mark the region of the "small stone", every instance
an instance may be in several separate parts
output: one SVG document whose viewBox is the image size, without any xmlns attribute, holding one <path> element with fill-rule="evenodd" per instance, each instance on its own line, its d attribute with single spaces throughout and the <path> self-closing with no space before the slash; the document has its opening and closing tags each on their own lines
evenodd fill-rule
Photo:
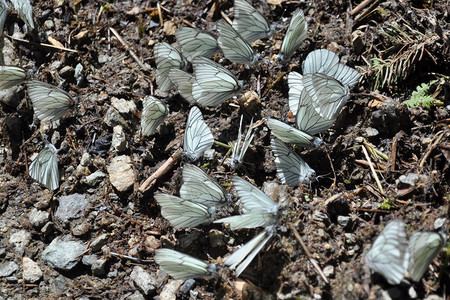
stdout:
<svg viewBox="0 0 450 300">
<path fill-rule="evenodd" d="M 105 245 L 106 245 L 108 238 L 108 234 L 104 233 L 99 236 L 92 241 L 90 246 L 92 251 L 96 252 L 97 251 L 101 250 L 101 248 Z"/>
<path fill-rule="evenodd" d="M 83 253 L 86 247 L 85 247 L 84 243 L 78 240 L 73 240 L 72 236 L 66 235 L 67 236 L 59 237 L 55 238 L 50 244 L 42 253 L 42 259 L 51 267 L 58 270 L 68 271 L 72 269 L 78 263 L 80 255 Z"/>
<path fill-rule="evenodd" d="M 346 241 L 346 243 L 349 244 L 355 244 L 356 242 L 356 235 L 352 233 L 346 233 L 344 234 Z"/>
<path fill-rule="evenodd" d="M 18 89 L 14 88 L 12 88 L 8 89 L 0 90 L 0 102 L 1 102 L 11 107 L 12 108 L 16 108 L 19 104 L 21 100 L 21 96 L 20 98 L 19 95 L 16 91 Z"/>
<path fill-rule="evenodd" d="M 90 255 L 84 255 L 82 258 L 82 264 L 87 266 L 91 266 L 99 259 L 97 255 L 92 254 Z"/>
<path fill-rule="evenodd" d="M 210 242 L 211 247 L 213 247 L 213 248 L 225 246 L 224 235 L 224 233 L 216 229 L 211 229 L 208 234 Z"/>
<path fill-rule="evenodd" d="M 6 276 L 6 281 L 9 283 L 16 283 L 18 282 L 18 278 L 15 276 L 8 276 L 7 278 Z"/>
<path fill-rule="evenodd" d="M 196 281 L 193 279 L 187 279 L 179 289 L 180 292 L 184 294 L 186 294 L 192 289 L 195 284 Z"/>
<path fill-rule="evenodd" d="M 42 233 L 45 235 L 46 235 L 50 234 L 53 230 L 54 229 L 53 222 L 48 222 L 42 227 L 41 232 Z"/>
<path fill-rule="evenodd" d="M 329 265 L 325 267 L 324 266 L 323 272 L 326 277 L 331 277 L 329 276 L 334 274 L 334 267 L 330 265 Z"/>
<path fill-rule="evenodd" d="M 107 111 L 104 118 L 104 122 L 107 126 L 112 127 L 117 126 L 115 125 L 120 125 L 126 128 L 128 128 L 125 120 L 120 114 L 114 107 L 110 107 Z"/>
<path fill-rule="evenodd" d="M 9 276 L 19 269 L 19 267 L 15 262 L 11 261 L 8 261 L 0 263 L 0 277 L 5 277 Z"/>
<path fill-rule="evenodd" d="M 445 218 L 437 218 L 434 222 L 434 229 L 437 230 L 443 227 L 447 219 Z"/>
<path fill-rule="evenodd" d="M 238 100 L 241 106 L 245 108 L 248 112 L 256 110 L 260 105 L 261 103 L 259 96 L 256 92 L 252 90 L 253 91 L 248 91 L 243 94 Z"/>
<path fill-rule="evenodd" d="M 398 178 L 396 182 L 398 188 L 407 188 L 415 185 L 416 183 L 419 179 L 419 175 L 414 173 L 407 173 L 406 175 L 402 175 Z"/>
<path fill-rule="evenodd" d="M 84 195 L 75 193 L 71 195 L 63 196 L 59 198 L 59 205 L 56 211 L 55 216 L 59 220 L 64 223 L 69 221 L 71 219 L 75 219 L 81 217 L 89 202 Z"/>
<path fill-rule="evenodd" d="M 115 149 L 116 151 L 121 152 L 127 150 L 128 146 L 128 145 L 125 133 L 122 126 L 118 125 L 113 128 L 113 133 L 111 147 Z"/>
<path fill-rule="evenodd" d="M 27 231 L 23 230 L 17 231 L 19 232 L 14 233 L 10 236 L 9 243 L 14 245 L 15 251 L 15 252 L 19 254 L 23 254 L 25 247 L 27 246 L 31 239 L 31 233 Z"/>
<path fill-rule="evenodd" d="M 126 298 L 128 300 L 145 300 L 145 298 L 139 291 L 135 291 L 134 293 Z"/>
<path fill-rule="evenodd" d="M 212 160 L 214 159 L 214 155 L 215 151 L 214 149 L 209 149 L 205 151 L 203 156 L 204 158 L 204 159 L 208 160 Z"/>
<path fill-rule="evenodd" d="M 174 23 L 175 22 L 170 21 L 166 21 L 165 23 L 164 21 L 163 31 L 167 36 L 174 35 L 177 28 Z"/>
<path fill-rule="evenodd" d="M 84 235 L 90 231 L 92 227 L 91 223 L 86 221 L 85 221 L 80 224 L 77 225 L 72 228 L 71 232 L 74 236 L 79 237 Z"/>
<path fill-rule="evenodd" d="M 90 186 L 95 186 L 103 181 L 107 176 L 107 174 L 101 171 L 97 171 L 87 176 L 86 177 L 86 184 Z"/>
<path fill-rule="evenodd" d="M 54 28 L 54 22 L 51 20 L 46 20 L 44 23 L 44 27 L 47 29 L 51 29 Z"/>
<path fill-rule="evenodd" d="M 160 300 L 176 300 L 177 298 L 177 296 L 176 295 L 179 288 L 182 285 L 183 281 L 184 280 L 171 280 L 171 281 L 164 285 L 164 286 L 159 296 L 160 298 Z"/>
<path fill-rule="evenodd" d="M 106 259 L 102 258 L 97 260 L 92 264 L 91 269 L 93 275 L 97 276 L 101 276 L 105 275 L 106 272 L 105 269 L 107 261 Z"/>
<path fill-rule="evenodd" d="M 28 215 L 29 220 L 32 226 L 38 228 L 40 228 L 46 224 L 49 220 L 50 216 L 49 212 L 42 211 L 35 208 L 33 208 Z"/>
<path fill-rule="evenodd" d="M 120 192 L 125 192 L 129 190 L 133 187 L 136 180 L 136 175 L 131 162 L 131 157 L 123 155 L 119 156 L 113 158 L 111 164 L 106 168 L 109 174 L 109 178 L 112 185 Z"/>
<path fill-rule="evenodd" d="M 30 283 L 34 283 L 38 281 L 42 278 L 43 274 L 37 263 L 27 257 L 24 257 L 22 261 L 23 261 L 23 278 L 26 282 Z"/>
<path fill-rule="evenodd" d="M 136 103 L 135 105 L 134 101 L 128 101 L 122 98 L 120 99 L 116 98 L 112 98 L 111 101 L 112 106 L 120 113 L 123 114 L 125 114 L 136 111 L 137 110 Z"/>
<path fill-rule="evenodd" d="M 109 55 L 101 54 L 98 57 L 98 62 L 101 64 L 106 63 L 110 61 L 111 61 L 111 57 Z"/>
<path fill-rule="evenodd" d="M 155 290 L 157 285 L 157 283 L 156 278 L 155 278 L 141 267 L 139 266 L 135 266 L 131 274 L 130 273 L 130 278 L 133 280 L 136 285 L 144 294 L 144 295 L 148 295 L 150 292 Z"/>
<path fill-rule="evenodd" d="M 73 67 L 71 66 L 64 66 L 59 72 L 60 76 L 65 79 L 69 79 L 73 78 L 75 71 Z"/>
<path fill-rule="evenodd" d="M 87 167 L 91 165 L 91 157 L 89 153 L 88 152 L 84 152 L 81 158 L 80 163 L 81 166 Z"/>
<path fill-rule="evenodd" d="M 337 219 L 338 224 L 343 227 L 345 228 L 346 227 L 349 225 L 350 221 L 351 220 L 349 216 L 338 216 Z"/>
<path fill-rule="evenodd" d="M 379 135 L 379 131 L 376 129 L 371 127 L 367 127 L 365 130 L 367 137 L 373 137 Z"/>
</svg>

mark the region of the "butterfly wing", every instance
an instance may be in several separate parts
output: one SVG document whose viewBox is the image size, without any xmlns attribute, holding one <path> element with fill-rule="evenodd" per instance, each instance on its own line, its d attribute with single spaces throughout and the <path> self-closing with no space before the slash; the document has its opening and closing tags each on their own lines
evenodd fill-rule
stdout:
<svg viewBox="0 0 450 300">
<path fill-rule="evenodd" d="M 264 213 L 250 213 L 222 218 L 214 221 L 214 223 L 225 223 L 229 224 L 231 230 L 235 230 L 245 228 L 249 229 L 253 228 L 270 226 L 276 223 L 277 219 L 277 215 L 273 213 Z"/>
<path fill-rule="evenodd" d="M 8 89 L 15 86 L 20 84 L 26 80 L 27 80 L 27 75 L 26 71 L 22 68 L 14 66 L 0 66 L 0 89 Z"/>
<path fill-rule="evenodd" d="M 315 176 L 315 171 L 309 167 L 309 166 L 299 155 L 294 152 L 285 144 L 281 140 L 276 138 L 271 138 L 271 144 L 272 148 L 275 158 L 275 162 L 277 166 L 277 173 L 282 183 L 291 186 L 296 186 L 303 183 L 309 184 Z"/>
<path fill-rule="evenodd" d="M 405 276 L 409 261 L 409 255 L 407 237 L 405 227 L 405 223 L 401 220 L 397 219 L 388 223 L 373 243 L 371 248 L 365 256 L 366 262 L 370 269 L 380 274 L 391 284 L 399 284 Z"/>
<path fill-rule="evenodd" d="M 272 118 L 268 118 L 267 124 L 271 131 L 271 133 L 279 139 L 286 143 L 291 143 L 296 144 L 303 147 L 312 148 L 317 147 L 323 144 L 323 141 L 319 138 L 312 136 L 305 132 L 288 125 L 278 120 Z"/>
<path fill-rule="evenodd" d="M 8 5 L 5 0 L 0 0 L 0 33 L 3 33 L 4 25 L 6 20 L 7 14 L 8 16 L 9 9 Z"/>
<path fill-rule="evenodd" d="M 220 104 L 241 91 L 241 86 L 237 78 L 228 70 L 222 66 L 204 57 L 196 57 L 193 61 L 195 80 L 192 89 L 192 96 L 198 103 L 204 106 L 214 106 Z"/>
<path fill-rule="evenodd" d="M 179 198 L 175 196 L 164 194 L 156 194 L 154 197 L 158 202 L 161 207 L 161 215 L 168 220 L 175 229 L 184 228 L 195 227 L 202 224 L 209 224 L 215 217 L 215 210 L 213 207 L 209 208 L 201 204 Z"/>
<path fill-rule="evenodd" d="M 288 60 L 300 46 L 307 36 L 307 23 L 306 23 L 303 11 L 301 9 L 297 9 L 293 14 L 289 26 L 282 44 L 278 58 L 280 60 Z"/>
<path fill-rule="evenodd" d="M 147 96 L 143 98 L 143 108 L 141 120 L 141 131 L 143 135 L 148 136 L 153 134 L 158 126 L 163 122 L 165 118 L 168 114 L 168 108 L 164 102 L 152 96 Z"/>
<path fill-rule="evenodd" d="M 169 77 L 172 82 L 176 85 L 181 96 L 192 105 L 196 102 L 192 95 L 192 86 L 195 81 L 195 79 L 194 75 L 178 69 L 171 69 L 169 72 Z"/>
<path fill-rule="evenodd" d="M 275 215 L 279 207 L 273 202 L 273 200 L 260 190 L 245 180 L 237 176 L 232 176 L 232 181 L 235 188 L 246 213 L 265 213 L 269 212 Z"/>
<path fill-rule="evenodd" d="M 250 45 L 230 24 L 223 19 L 222 19 L 217 22 L 217 29 L 219 33 L 218 40 L 219 45 L 223 52 L 225 57 L 232 62 L 240 63 L 245 64 L 254 64 L 258 60 L 259 56 L 253 49 Z"/>
<path fill-rule="evenodd" d="M 252 127 L 253 125 L 253 119 L 252 119 L 241 147 L 240 147 L 242 135 L 242 125 L 243 115 L 241 115 L 240 125 L 238 134 L 238 138 L 232 150 L 231 167 L 232 170 L 239 168 L 242 164 L 244 156 L 250 144 L 254 137 L 255 133 Z"/>
<path fill-rule="evenodd" d="M 57 150 L 52 144 L 47 142 L 45 147 L 32 162 L 29 168 L 29 175 L 35 180 L 50 190 L 56 190 L 59 186 L 59 178 L 58 161 Z"/>
<path fill-rule="evenodd" d="M 210 129 L 204 120 L 200 109 L 195 106 L 191 108 L 188 118 L 184 138 L 184 153 L 187 158 L 191 161 L 195 161 L 199 159 L 203 155 L 205 151 L 210 150 L 214 142 L 214 138 Z"/>
<path fill-rule="evenodd" d="M 259 12 L 245 0 L 234 0 L 234 13 L 233 28 L 249 43 L 257 40 L 263 38 L 267 37 L 271 34 L 271 30 L 270 25 L 263 15 Z"/>
<path fill-rule="evenodd" d="M 33 9 L 31 5 L 31 1 L 29 0 L 11 0 L 12 5 L 13 4 L 14 8 L 19 14 L 21 19 L 26 23 L 29 28 L 34 29 L 35 29 L 35 27 L 33 19 Z"/>
<path fill-rule="evenodd" d="M 28 94 L 33 104 L 34 111 L 37 118 L 42 121 L 55 121 L 63 117 L 74 103 L 73 98 L 65 91 L 55 86 L 36 80 L 26 82 Z"/>
<path fill-rule="evenodd" d="M 182 52 L 190 63 L 194 58 L 198 56 L 210 57 L 219 50 L 219 46 L 215 36 L 208 32 L 188 27 L 181 27 L 176 30 L 175 35 L 177 40 L 181 47 Z"/>
<path fill-rule="evenodd" d="M 170 90 L 173 84 L 169 77 L 169 73 L 171 69 L 182 69 L 186 66 L 180 52 L 169 44 L 167 43 L 158 43 L 154 45 L 154 55 L 156 59 L 156 64 L 157 68 L 156 73 L 156 82 L 160 90 L 164 92 Z"/>
<path fill-rule="evenodd" d="M 414 281 L 418 282 L 424 275 L 433 259 L 437 256 L 446 242 L 445 236 L 435 232 L 414 232 L 410 238 L 409 243 L 409 249 L 410 257 L 408 271 L 410 278 Z"/>
<path fill-rule="evenodd" d="M 176 280 L 184 280 L 193 278 L 210 278 L 216 276 L 218 268 L 214 265 L 210 265 L 201 260 L 177 251 L 165 248 L 155 249 L 155 257 L 154 255 L 155 262 L 159 264 L 162 269 Z"/>
</svg>

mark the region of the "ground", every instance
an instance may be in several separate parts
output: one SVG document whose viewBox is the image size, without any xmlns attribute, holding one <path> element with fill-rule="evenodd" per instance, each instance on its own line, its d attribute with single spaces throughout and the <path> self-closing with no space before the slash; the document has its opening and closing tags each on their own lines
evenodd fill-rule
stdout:
<svg viewBox="0 0 450 300">
<path fill-rule="evenodd" d="M 197 281 L 189 293 L 168 293 L 169 287 L 180 285 L 166 276 L 152 260 L 155 249 L 162 246 L 176 249 L 202 259 L 219 263 L 225 255 L 257 234 L 258 230 L 231 231 L 219 223 L 176 232 L 163 217 L 153 195 L 158 192 L 178 194 L 183 162 L 178 161 L 145 193 L 138 191 L 141 184 L 181 147 L 189 106 L 174 89 L 167 94 L 159 93 L 155 81 L 154 43 L 175 41 L 174 30 L 181 26 L 191 26 L 215 32 L 215 23 L 223 14 L 233 18 L 232 1 L 178 1 L 99 1 L 33 1 L 34 14 L 40 38 L 47 44 L 59 41 L 64 50 L 36 44 L 15 11 L 10 12 L 6 20 L 3 52 L 5 64 L 21 66 L 35 79 L 59 85 L 77 99 L 74 109 L 57 124 L 33 126 L 33 110 L 24 87 L 18 87 L 11 102 L 2 101 L 0 117 L 2 145 L 0 196 L 0 255 L 3 271 L 6 263 L 15 262 L 18 268 L 0 279 L 0 299 L 64 298 L 123 299 L 153 298 L 163 292 L 183 298 L 218 299 L 305 299 L 318 298 L 355 299 L 448 297 L 448 246 L 434 260 L 421 282 L 391 287 L 365 267 L 364 254 L 387 221 L 397 218 L 405 219 L 408 235 L 417 230 L 442 230 L 448 234 L 450 161 L 449 124 L 449 11 L 445 1 L 377 1 L 356 11 L 357 2 L 349 1 L 251 1 L 275 26 L 272 38 L 252 44 L 263 60 L 251 67 L 231 63 L 218 54 L 214 57 L 245 82 L 244 91 L 256 91 L 260 100 L 250 102 L 230 100 L 214 108 L 201 108 L 217 142 L 225 144 L 236 141 L 240 115 L 244 114 L 244 124 L 261 120 L 241 170 L 231 171 L 226 157 L 228 148 L 215 143 L 213 159 L 198 162 L 234 195 L 229 179 L 232 174 L 244 177 L 271 195 L 285 209 L 276 236 L 237 280 L 230 271 L 219 278 Z M 316 182 L 294 188 L 280 185 L 270 145 L 270 132 L 265 123 L 267 116 L 289 122 L 287 72 L 301 70 L 301 63 L 310 51 L 324 47 L 337 53 L 343 62 L 358 69 L 363 76 L 332 129 L 320 135 L 327 145 L 309 150 L 296 149 L 319 176 Z M 27 176 L 30 159 L 44 147 L 40 132 L 45 132 L 58 149 L 61 186 L 54 193 L 47 190 Z M 69 271 L 54 270 L 43 258 L 43 252 L 54 239 L 67 235 L 86 246 L 79 263 Z M 276 60 L 291 14 L 298 7 L 305 11 L 309 37 L 286 65 Z M 155 95 L 167 102 L 170 113 L 153 137 L 140 136 L 141 99 L 147 95 Z M 136 179 L 130 191 L 119 192 L 107 176 L 94 183 L 88 183 L 86 177 L 98 170 L 108 174 L 112 159 L 120 155 L 129 156 Z M 64 222 L 60 219 L 62 196 L 82 193 L 88 201 L 82 209 Z M 422 83 L 430 86 L 431 106 L 416 103 L 413 108 L 403 104 Z M 107 112 L 119 98 L 134 103 L 138 109 L 120 115 L 112 122 L 107 122 Z M 122 153 L 110 148 L 114 126 L 121 123 L 128 144 Z M 155 288 L 144 293 L 133 275 L 139 267 L 152 276 Z M 24 279 L 24 257 L 35 261 L 44 274 L 37 280 Z M 311 255 L 328 278 L 329 284 L 319 275 L 295 236 L 293 228 L 299 233 Z M 42 225 L 31 214 L 37 212 L 49 214 Z M 100 271 L 88 263 L 88 255 L 101 265 Z M 114 28 L 126 43 L 120 43 L 110 29 Z M 74 68 L 82 65 L 82 76 L 74 76 Z M 144 67 L 132 58 L 128 50 L 132 50 Z M 376 169 L 377 179 L 373 175 L 370 165 Z M 91 247 L 100 240 L 100 247 Z"/>
</svg>

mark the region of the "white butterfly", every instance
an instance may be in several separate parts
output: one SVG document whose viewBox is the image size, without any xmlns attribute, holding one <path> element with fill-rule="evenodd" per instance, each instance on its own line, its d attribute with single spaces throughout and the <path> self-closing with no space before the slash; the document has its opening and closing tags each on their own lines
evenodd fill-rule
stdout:
<svg viewBox="0 0 450 300">
<path fill-rule="evenodd" d="M 214 138 L 210 129 L 204 120 L 200 109 L 195 106 L 191 108 L 186 125 L 186 128 L 184 136 L 184 156 L 188 158 L 191 161 L 195 161 L 202 157 L 205 151 L 210 150 L 214 142 Z"/>
<path fill-rule="evenodd" d="M 307 36 L 307 23 L 306 23 L 303 11 L 301 9 L 297 9 L 293 14 L 287 31 L 281 47 L 280 52 L 278 56 L 278 60 L 283 60 L 285 61 L 289 59 L 300 46 Z"/>
<path fill-rule="evenodd" d="M 288 125 L 278 120 L 271 118 L 267 118 L 267 125 L 270 129 L 272 134 L 279 139 L 286 143 L 291 143 L 296 144 L 303 147 L 312 148 L 320 146 L 324 143 L 320 138 L 313 136 L 305 132 Z"/>
<path fill-rule="evenodd" d="M 180 198 L 172 195 L 164 194 L 157 194 L 153 196 L 161 207 L 161 215 L 168 220 L 175 229 L 184 228 L 195 227 L 202 224 L 208 224 L 215 219 L 216 210 L 214 206 L 209 207 L 202 204 Z"/>
<path fill-rule="evenodd" d="M 156 249 L 154 258 L 155 262 L 159 264 L 162 269 L 176 280 L 182 280 L 200 278 L 208 279 L 217 276 L 217 272 L 220 268 L 216 265 L 208 264 L 203 261 L 193 257 L 177 251 L 169 249 L 162 248 L 160 249 Z"/>
<path fill-rule="evenodd" d="M 239 147 L 241 143 L 242 133 L 241 128 L 242 130 L 242 127 L 243 115 L 241 115 L 240 123 L 237 141 L 232 149 L 231 166 L 231 170 L 237 169 L 242 165 L 244 156 L 250 144 L 254 137 L 255 133 L 253 127 L 252 129 L 253 123 L 253 118 L 251 121 L 244 139 L 242 143 L 242 147 Z"/>
<path fill-rule="evenodd" d="M 10 0 L 13 5 L 15 10 L 19 13 L 20 17 L 30 29 L 35 29 L 33 18 L 33 8 L 32 8 L 30 0 Z"/>
<path fill-rule="evenodd" d="M 254 64 L 259 58 L 259 54 L 255 53 L 255 52 L 249 43 L 248 43 L 226 20 L 222 19 L 217 22 L 217 29 L 219 33 L 218 37 L 218 41 L 219 45 L 223 52 L 225 57 L 232 62 L 240 63 L 245 64 Z"/>
<path fill-rule="evenodd" d="M 35 180 L 50 190 L 56 190 L 59 186 L 59 179 L 58 160 L 57 149 L 50 143 L 46 141 L 45 147 L 32 162 L 29 168 L 29 175 Z"/>
<path fill-rule="evenodd" d="M 68 111 L 70 107 L 74 105 L 74 100 L 67 92 L 55 86 L 36 80 L 31 80 L 26 83 L 28 94 L 33 104 L 34 111 L 37 118 L 42 121 L 55 121 L 63 117 Z"/>
<path fill-rule="evenodd" d="M 259 39 L 268 37 L 271 33 L 271 29 L 269 24 L 267 20 L 251 5 L 245 0 L 234 0 L 234 18 L 232 26 L 246 41 L 250 43 Z"/>
<path fill-rule="evenodd" d="M 445 234 L 441 233 L 431 232 L 414 232 L 410 238 L 408 249 L 410 254 L 410 257 L 408 271 L 410 278 L 414 281 L 418 282 L 424 275 L 433 259 L 437 256 L 445 244 L 446 242 L 446 238 Z"/>
<path fill-rule="evenodd" d="M 195 81 L 195 79 L 194 75 L 178 69 L 171 69 L 169 73 L 169 77 L 172 82 L 176 85 L 181 96 L 191 105 L 197 102 L 196 101 L 193 97 L 192 94 L 192 86 Z"/>
<path fill-rule="evenodd" d="M 0 89 L 7 89 L 15 86 L 18 85 L 27 80 L 28 77 L 26 71 L 22 68 L 14 66 L 0 66 Z"/>
<path fill-rule="evenodd" d="M 277 166 L 277 173 L 282 183 L 291 186 L 296 186 L 303 183 L 308 184 L 315 178 L 315 171 L 309 167 L 309 166 L 306 162 L 302 160 L 300 156 L 290 149 L 284 142 L 277 138 L 271 138 L 271 144 L 272 148 L 275 158 L 275 162 Z"/>
<path fill-rule="evenodd" d="M 333 52 L 326 49 L 320 49 L 310 52 L 302 64 L 302 68 L 303 74 L 308 74 L 321 73 L 329 76 L 339 81 L 342 85 L 347 86 L 351 88 L 358 82 L 361 76 L 358 71 L 354 69 L 343 64 L 339 63 L 339 57 Z"/>
<path fill-rule="evenodd" d="M 156 73 L 156 82 L 160 91 L 167 92 L 173 85 L 169 77 L 169 73 L 171 69 L 185 69 L 185 63 L 183 58 L 181 54 L 178 50 L 167 43 L 158 43 L 154 45 L 154 55 L 156 58 L 156 64 L 157 68 Z"/>
<path fill-rule="evenodd" d="M 307 74 L 303 75 L 302 79 L 304 87 L 310 97 L 313 105 L 316 111 L 322 118 L 331 120 L 336 118 L 340 110 L 347 102 L 350 97 L 349 88 L 343 85 L 335 79 L 325 74 L 316 73 L 314 74 Z"/>
<path fill-rule="evenodd" d="M 190 164 L 186 164 L 183 168 L 183 183 L 180 189 L 180 195 L 183 199 L 202 204 L 206 206 L 213 206 L 223 204 L 225 204 L 228 200 L 227 194 L 220 184 L 201 169 L 194 165 Z"/>
<path fill-rule="evenodd" d="M 192 86 L 192 96 L 198 103 L 204 106 L 215 106 L 225 101 L 241 91 L 242 87 L 241 84 L 235 76 L 228 70 L 222 66 L 204 57 L 197 57 L 193 59 L 193 64 L 195 79 L 195 81 Z"/>
<path fill-rule="evenodd" d="M 141 119 L 141 133 L 146 136 L 152 135 L 155 131 L 158 126 L 163 122 L 169 111 L 165 103 L 162 101 L 152 96 L 147 96 L 143 98 L 143 109 Z"/>
<path fill-rule="evenodd" d="M 198 56 L 202 56 L 207 57 L 211 56 L 219 50 L 219 46 L 217 40 L 215 36 L 208 32 L 188 27 L 181 27 L 176 30 L 175 35 L 177 40 L 180 45 L 183 54 L 189 62 L 192 62 L 193 58 Z"/>
<path fill-rule="evenodd" d="M 268 196 L 248 182 L 247 181 L 236 176 L 232 176 L 232 180 L 243 207 L 244 214 L 215 220 L 214 223 L 229 223 L 231 230 L 243 228 L 251 228 L 272 226 L 277 223 L 279 207 Z"/>
<path fill-rule="evenodd" d="M 312 100 L 309 94 L 305 89 L 303 83 L 303 76 L 296 72 L 290 72 L 288 76 L 289 94 L 289 108 L 296 117 L 296 126 L 298 129 L 311 135 L 327 130 L 334 124 L 336 118 L 326 119 L 320 116 L 316 111 L 313 105 Z"/>
<path fill-rule="evenodd" d="M 371 248 L 365 255 L 366 262 L 370 269 L 384 276 L 389 284 L 399 284 L 404 277 L 408 267 L 410 254 L 409 255 L 407 237 L 405 229 L 405 223 L 401 220 L 397 219 L 388 223 L 373 243 Z"/>
<path fill-rule="evenodd" d="M 3 33 L 4 26 L 6 19 L 7 15 L 9 11 L 9 8 L 5 0 L 0 0 L 0 37 Z"/>
</svg>

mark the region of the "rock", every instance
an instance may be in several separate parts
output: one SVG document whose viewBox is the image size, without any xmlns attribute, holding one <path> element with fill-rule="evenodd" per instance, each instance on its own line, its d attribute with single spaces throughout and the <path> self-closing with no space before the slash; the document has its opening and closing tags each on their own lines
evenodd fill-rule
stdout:
<svg viewBox="0 0 450 300">
<path fill-rule="evenodd" d="M 79 260 L 79 256 L 83 253 L 86 247 L 85 247 L 84 243 L 78 240 L 72 240 L 72 235 L 65 235 L 67 236 L 59 237 L 55 238 L 50 244 L 42 253 L 42 259 L 51 267 L 58 270 L 68 271 L 72 269 L 77 264 Z"/>
<path fill-rule="evenodd" d="M 29 221 L 33 227 L 40 228 L 46 224 L 49 220 L 50 215 L 49 212 L 41 211 L 35 208 L 33 208 L 29 213 L 28 215 Z"/>
<path fill-rule="evenodd" d="M 99 54 L 98 58 L 98 62 L 101 64 L 111 61 L 111 57 L 109 55 L 103 54 Z"/>
<path fill-rule="evenodd" d="M 87 221 L 85 221 L 80 224 L 78 224 L 72 228 L 71 233 L 75 236 L 79 237 L 84 235 L 90 231 L 92 227 L 91 223 Z"/>
<path fill-rule="evenodd" d="M 133 169 L 131 162 L 131 157 L 123 155 L 115 157 L 107 168 L 109 174 L 109 178 L 112 185 L 120 192 L 124 192 L 130 190 L 133 186 L 136 180 L 136 175 Z"/>
<path fill-rule="evenodd" d="M 376 129 L 371 127 L 367 127 L 365 130 L 367 138 L 368 137 L 373 137 L 379 135 L 379 131 Z"/>
<path fill-rule="evenodd" d="M 344 234 L 345 238 L 347 244 L 355 244 L 356 242 L 356 235 L 352 233 L 346 233 Z"/>
<path fill-rule="evenodd" d="M 213 247 L 213 248 L 225 246 L 224 237 L 224 233 L 216 229 L 213 229 L 209 231 L 208 235 L 211 247 Z"/>
<path fill-rule="evenodd" d="M 137 291 L 131 295 L 125 299 L 129 300 L 145 300 L 145 297 L 138 291 Z"/>
<path fill-rule="evenodd" d="M 334 267 L 330 265 L 329 265 L 325 267 L 324 266 L 323 272 L 326 277 L 329 277 L 334 274 Z"/>
<path fill-rule="evenodd" d="M 12 88 L 8 89 L 0 90 L 0 102 L 5 104 L 11 107 L 12 108 L 16 108 L 19 104 L 21 100 L 21 96 L 20 98 L 19 95 L 16 90 L 18 90 L 15 88 Z"/>
<path fill-rule="evenodd" d="M 445 223 L 447 219 L 445 218 L 437 218 L 434 222 L 434 229 L 437 230 L 444 226 Z"/>
<path fill-rule="evenodd" d="M 338 224 L 343 227 L 346 228 L 349 224 L 351 220 L 352 219 L 348 216 L 338 216 L 337 219 Z"/>
<path fill-rule="evenodd" d="M 104 118 L 104 122 L 107 126 L 112 127 L 119 125 L 123 126 L 124 128 L 128 128 L 128 127 L 125 120 L 120 114 L 114 107 L 110 107 L 107 111 Z"/>
<path fill-rule="evenodd" d="M 111 147 L 114 148 L 116 151 L 121 152 L 127 150 L 128 146 L 126 136 L 123 130 L 123 127 L 119 125 L 115 126 L 114 125 Z"/>
<path fill-rule="evenodd" d="M 102 258 L 97 260 L 92 264 L 91 269 L 93 275 L 97 276 L 101 276 L 105 275 L 106 272 L 105 269 L 107 261 L 106 259 Z"/>
<path fill-rule="evenodd" d="M 107 174 L 101 171 L 95 171 L 95 172 L 87 176 L 86 177 L 86 184 L 90 186 L 94 186 L 102 182 L 107 176 Z"/>
<path fill-rule="evenodd" d="M 93 254 L 89 255 L 84 255 L 82 259 L 82 261 L 83 265 L 90 266 L 91 266 L 98 260 L 98 256 Z"/>
<path fill-rule="evenodd" d="M 10 236 L 9 243 L 14 245 L 15 251 L 15 252 L 19 254 L 23 254 L 25 247 L 27 246 L 31 239 L 31 233 L 27 231 L 23 230 L 17 231 L 19 232 L 14 233 Z"/>
<path fill-rule="evenodd" d="M 108 234 L 105 233 L 100 235 L 91 242 L 90 246 L 92 251 L 95 252 L 101 250 L 101 249 L 106 243 L 108 239 Z"/>
<path fill-rule="evenodd" d="M 78 218 L 82 216 L 85 209 L 89 202 L 84 195 L 75 193 L 75 194 L 59 197 L 59 205 L 55 213 L 55 217 L 64 223 L 72 219 Z"/>
<path fill-rule="evenodd" d="M 64 66 L 59 72 L 60 76 L 65 79 L 69 79 L 73 77 L 75 72 L 74 68 L 71 66 Z"/>
<path fill-rule="evenodd" d="M 89 153 L 85 152 L 82 156 L 80 161 L 80 165 L 86 167 L 90 166 L 92 162 L 91 157 Z"/>
<path fill-rule="evenodd" d="M 186 294 L 192 289 L 195 284 L 196 281 L 193 279 L 188 279 L 183 283 L 179 289 L 180 292 L 184 294 Z"/>
<path fill-rule="evenodd" d="M 157 283 L 156 278 L 155 278 L 141 267 L 139 266 L 135 266 L 131 274 L 130 273 L 130 278 L 133 280 L 136 285 L 144 294 L 144 295 L 148 295 L 150 292 L 155 290 L 157 285 Z"/>
<path fill-rule="evenodd" d="M 0 277 L 5 277 L 9 276 L 19 269 L 19 267 L 15 262 L 11 261 L 8 261 L 0 263 Z"/>
<path fill-rule="evenodd" d="M 397 188 L 401 189 L 405 189 L 411 187 L 416 186 L 419 181 L 426 182 L 430 181 L 426 175 L 421 175 L 414 173 L 407 173 L 406 175 L 402 175 L 396 180 Z"/>
<path fill-rule="evenodd" d="M 160 300 L 175 300 L 177 299 L 176 295 L 179 288 L 183 282 L 183 280 L 171 280 L 171 281 L 164 285 L 164 286 L 159 296 L 160 298 Z"/>
<path fill-rule="evenodd" d="M 45 234 L 46 235 L 50 234 L 53 230 L 54 229 L 53 222 L 47 222 L 41 229 L 41 233 Z"/>
<path fill-rule="evenodd" d="M 23 279 L 26 281 L 24 282 L 33 283 L 37 282 L 42 278 L 43 274 L 37 263 L 35 262 L 31 259 L 27 257 L 24 257 L 22 261 L 23 261 Z"/>
<path fill-rule="evenodd" d="M 114 97 L 111 99 L 111 103 L 113 106 L 119 113 L 124 114 L 125 114 L 136 111 L 137 110 L 136 103 L 135 105 L 134 101 L 128 101 L 122 98 L 120 99 Z"/>
</svg>

